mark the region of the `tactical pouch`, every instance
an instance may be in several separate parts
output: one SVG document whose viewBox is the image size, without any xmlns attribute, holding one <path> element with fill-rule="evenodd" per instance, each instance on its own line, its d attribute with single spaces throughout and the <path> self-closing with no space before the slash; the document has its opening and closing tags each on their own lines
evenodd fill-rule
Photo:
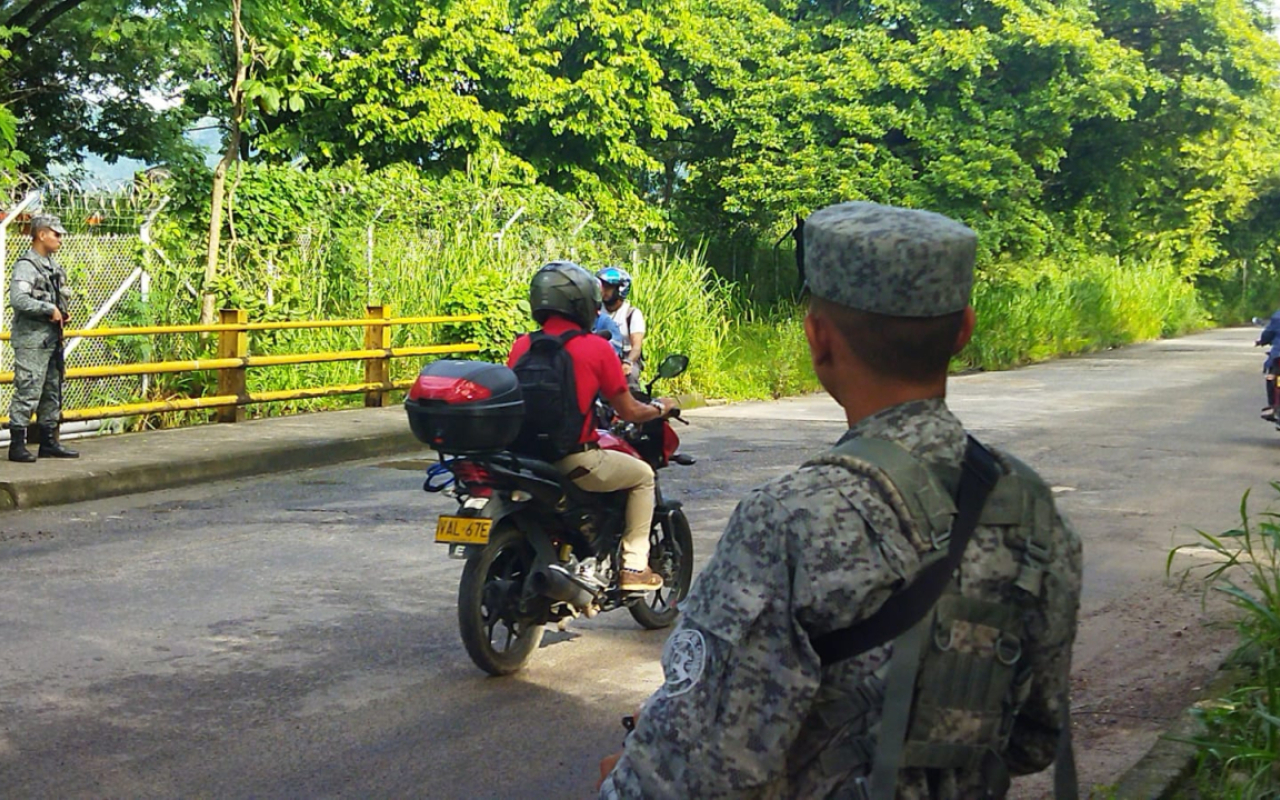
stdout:
<svg viewBox="0 0 1280 800">
<path fill-rule="evenodd" d="M 935 606 L 930 637 L 917 679 L 914 712 L 902 753 L 901 768 L 977 769 L 990 749 L 1001 746 L 1008 736 L 1009 700 L 1022 653 L 1021 624 L 1017 608 L 946 592 Z"/>
</svg>

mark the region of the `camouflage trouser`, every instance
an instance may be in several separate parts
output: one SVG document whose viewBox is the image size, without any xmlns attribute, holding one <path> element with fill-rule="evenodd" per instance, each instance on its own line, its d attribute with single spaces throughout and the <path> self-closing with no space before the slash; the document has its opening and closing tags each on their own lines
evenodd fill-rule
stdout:
<svg viewBox="0 0 1280 800">
<path fill-rule="evenodd" d="M 14 392 L 9 408 L 10 428 L 25 428 L 30 426 L 32 413 L 36 412 L 40 425 L 51 425 L 59 422 L 62 399 L 62 377 L 57 365 L 56 351 L 51 349 L 14 348 L 15 361 Z"/>
</svg>

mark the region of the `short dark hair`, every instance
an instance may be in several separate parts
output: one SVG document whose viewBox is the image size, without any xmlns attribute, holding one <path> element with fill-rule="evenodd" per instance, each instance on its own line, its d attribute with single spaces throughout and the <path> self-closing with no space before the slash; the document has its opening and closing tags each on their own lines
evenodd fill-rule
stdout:
<svg viewBox="0 0 1280 800">
<path fill-rule="evenodd" d="M 856 356 L 874 371 L 884 376 L 912 382 L 925 382 L 935 380 L 946 373 L 963 320 L 964 310 L 936 317 L 922 318 L 890 316 L 852 309 L 812 295 L 810 301 L 810 311 L 830 321 Z"/>
</svg>

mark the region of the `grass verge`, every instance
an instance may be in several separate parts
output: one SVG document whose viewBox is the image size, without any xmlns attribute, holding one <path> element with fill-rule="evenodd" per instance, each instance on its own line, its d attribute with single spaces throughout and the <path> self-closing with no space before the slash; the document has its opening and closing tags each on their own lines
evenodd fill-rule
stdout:
<svg viewBox="0 0 1280 800">
<path fill-rule="evenodd" d="M 1224 696 L 1199 705 L 1195 710 L 1203 724 L 1204 734 L 1184 740 L 1198 747 L 1197 767 L 1182 797 L 1249 800 L 1280 797 L 1280 510 L 1280 498 L 1273 496 L 1267 508 L 1251 516 L 1249 508 L 1250 492 L 1245 492 L 1240 505 L 1240 527 L 1216 535 L 1197 530 L 1198 541 L 1177 546 L 1168 555 L 1165 572 L 1172 573 L 1174 557 L 1190 548 L 1208 552 L 1212 557 L 1179 572 L 1182 582 L 1199 581 L 1205 590 L 1223 593 L 1239 613 L 1236 625 L 1242 641 L 1233 660 L 1246 666 L 1237 687 Z M 1269 483 L 1271 491 L 1280 497 L 1280 482 Z"/>
</svg>

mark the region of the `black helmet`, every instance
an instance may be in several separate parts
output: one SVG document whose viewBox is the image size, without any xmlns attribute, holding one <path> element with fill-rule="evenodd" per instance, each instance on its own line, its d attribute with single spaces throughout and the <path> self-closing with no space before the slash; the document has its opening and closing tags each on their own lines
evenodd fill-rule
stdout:
<svg viewBox="0 0 1280 800">
<path fill-rule="evenodd" d="M 531 281 L 529 299 L 532 316 L 540 325 L 552 311 L 577 323 L 585 330 L 593 330 L 601 301 L 601 289 L 599 281 L 585 269 L 574 262 L 556 261 L 545 265 L 536 272 Z"/>
</svg>

